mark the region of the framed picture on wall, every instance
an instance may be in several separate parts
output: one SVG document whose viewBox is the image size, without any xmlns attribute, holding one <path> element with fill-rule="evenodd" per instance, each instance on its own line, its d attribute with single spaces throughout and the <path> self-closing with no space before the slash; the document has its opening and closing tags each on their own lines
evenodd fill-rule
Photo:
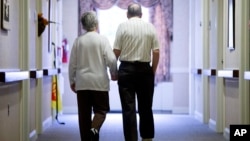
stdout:
<svg viewBox="0 0 250 141">
<path fill-rule="evenodd" d="M 1 28 L 5 30 L 10 30 L 10 0 L 1 0 L 1 11 L 2 9 L 1 14 Z"/>
<path fill-rule="evenodd" d="M 235 48 L 235 0 L 228 0 L 228 45 L 227 45 L 229 50 L 234 50 Z"/>
</svg>

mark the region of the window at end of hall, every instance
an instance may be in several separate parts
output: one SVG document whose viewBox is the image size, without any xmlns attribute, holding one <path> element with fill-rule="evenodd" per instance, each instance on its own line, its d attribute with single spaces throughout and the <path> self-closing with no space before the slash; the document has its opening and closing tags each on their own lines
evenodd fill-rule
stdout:
<svg viewBox="0 0 250 141">
<path fill-rule="evenodd" d="M 116 6 L 114 6 L 109 9 L 105 10 L 103 10 L 97 9 L 97 12 L 99 20 L 99 29 L 100 33 L 108 38 L 111 45 L 112 47 L 114 42 L 114 41 L 117 28 L 118 28 L 119 24 L 127 20 L 127 11 L 126 9 L 122 9 Z M 142 19 L 145 21 L 149 21 L 149 12 L 147 8 L 143 7 L 142 8 Z"/>
</svg>

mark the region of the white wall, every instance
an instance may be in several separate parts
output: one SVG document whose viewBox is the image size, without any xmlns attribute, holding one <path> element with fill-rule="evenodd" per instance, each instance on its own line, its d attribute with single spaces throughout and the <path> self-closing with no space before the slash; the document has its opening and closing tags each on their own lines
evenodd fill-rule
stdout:
<svg viewBox="0 0 250 141">
<path fill-rule="evenodd" d="M 188 78 L 189 72 L 189 59 L 190 61 L 189 54 L 189 0 L 174 0 L 173 3 L 173 40 L 171 48 L 171 72 L 173 80 L 173 113 L 188 113 L 189 105 L 189 76 Z"/>
<path fill-rule="evenodd" d="M 68 39 L 69 49 L 69 55 L 73 43 L 75 39 L 78 35 L 78 0 L 63 0 L 63 12 L 62 16 L 63 18 L 62 22 L 63 28 L 63 35 Z M 77 108 L 76 95 L 71 91 L 70 86 L 68 79 L 68 64 L 63 64 L 62 73 L 63 78 L 64 76 L 64 91 L 62 99 L 63 99 L 63 112 L 66 113 L 75 113 L 77 112 Z"/>
</svg>

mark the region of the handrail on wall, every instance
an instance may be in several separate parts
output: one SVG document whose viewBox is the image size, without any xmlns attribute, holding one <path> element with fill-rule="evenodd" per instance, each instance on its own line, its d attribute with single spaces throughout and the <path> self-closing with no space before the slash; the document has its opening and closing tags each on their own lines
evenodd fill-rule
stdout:
<svg viewBox="0 0 250 141">
<path fill-rule="evenodd" d="M 239 76 L 239 70 L 235 69 L 229 70 L 221 70 L 211 69 L 207 69 L 195 68 L 197 69 L 192 69 L 192 73 L 200 75 L 202 74 L 208 76 L 215 76 L 227 78 L 238 78 Z M 247 72 L 245 73 L 246 77 L 248 77 L 250 80 L 250 72 Z"/>
<path fill-rule="evenodd" d="M 6 83 L 11 82 L 20 81 L 25 80 L 31 78 L 40 78 L 44 76 L 46 76 L 57 75 L 61 73 L 61 69 L 59 68 L 52 68 L 50 69 L 37 70 L 23 71 L 16 71 L 18 70 L 10 71 L 4 71 L 0 72 L 0 82 Z"/>
<path fill-rule="evenodd" d="M 8 71 L 4 72 L 0 72 L 0 82 L 5 82 L 3 83 L 12 82 L 19 81 L 27 79 L 29 79 L 30 75 L 29 77 L 29 71 Z"/>
<path fill-rule="evenodd" d="M 216 76 L 217 72 L 217 70 L 215 69 L 204 69 L 203 72 L 204 75 L 209 76 Z"/>
<path fill-rule="evenodd" d="M 238 70 L 232 69 L 234 70 L 218 70 L 218 77 L 231 78 L 238 78 L 239 76 L 239 70 Z"/>
<path fill-rule="evenodd" d="M 30 78 L 42 78 L 43 76 L 43 70 L 31 70 L 30 73 Z"/>
<path fill-rule="evenodd" d="M 245 71 L 244 74 L 244 79 L 249 80 L 250 80 L 250 71 Z"/>
<path fill-rule="evenodd" d="M 56 75 L 61 73 L 61 69 L 59 68 L 51 68 L 49 69 L 43 69 L 43 72 L 44 76 L 49 76 Z"/>
<path fill-rule="evenodd" d="M 192 73 L 194 74 L 201 75 L 202 73 L 202 69 L 200 68 L 196 68 L 198 69 L 192 69 Z"/>
</svg>

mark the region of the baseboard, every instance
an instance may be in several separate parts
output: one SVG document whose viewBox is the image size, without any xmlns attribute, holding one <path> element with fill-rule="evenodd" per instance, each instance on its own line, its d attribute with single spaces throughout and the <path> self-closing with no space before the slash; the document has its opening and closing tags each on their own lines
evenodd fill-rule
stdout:
<svg viewBox="0 0 250 141">
<path fill-rule="evenodd" d="M 208 126 L 209 124 L 209 128 L 216 132 L 217 132 L 216 123 L 216 121 L 210 118 L 209 121 Z"/>
<path fill-rule="evenodd" d="M 37 133 L 36 130 L 32 130 L 34 131 L 30 132 L 29 137 L 29 141 L 36 141 L 37 137 Z"/>
<path fill-rule="evenodd" d="M 75 107 L 64 107 L 63 110 L 63 114 L 77 114 L 78 112 L 77 108 Z M 153 112 L 156 113 L 164 113 L 171 114 L 174 112 L 171 110 L 161 110 L 153 109 Z M 111 109 L 109 113 L 120 113 L 122 112 L 121 109 Z M 180 110 L 175 113 L 178 114 L 176 113 L 180 114 L 181 112 L 181 114 L 185 113 L 184 114 L 188 113 L 186 108 L 185 110 L 184 108 L 182 109 L 178 109 Z"/>
<path fill-rule="evenodd" d="M 42 126 L 42 131 L 44 131 L 51 126 L 53 121 L 52 120 L 52 116 L 50 116 L 50 117 L 43 121 Z"/>
<path fill-rule="evenodd" d="M 196 111 L 195 112 L 195 119 L 196 119 L 201 122 L 203 123 L 203 116 L 200 112 Z"/>
<path fill-rule="evenodd" d="M 153 113 L 156 114 L 172 114 L 172 111 L 170 110 L 153 110 Z M 112 110 L 108 113 L 122 113 L 122 111 L 120 110 Z"/>
<path fill-rule="evenodd" d="M 172 110 L 153 110 L 153 113 L 156 114 L 172 114 L 173 113 Z"/>
<path fill-rule="evenodd" d="M 224 131 L 223 136 L 228 140 L 230 140 L 230 132 L 229 128 L 225 128 Z"/>
<path fill-rule="evenodd" d="M 63 107 L 63 114 L 77 114 L 78 112 L 78 111 L 77 107 L 73 106 L 69 106 L 67 107 Z"/>
<path fill-rule="evenodd" d="M 189 114 L 189 110 L 188 107 L 173 107 L 172 114 Z"/>
</svg>

